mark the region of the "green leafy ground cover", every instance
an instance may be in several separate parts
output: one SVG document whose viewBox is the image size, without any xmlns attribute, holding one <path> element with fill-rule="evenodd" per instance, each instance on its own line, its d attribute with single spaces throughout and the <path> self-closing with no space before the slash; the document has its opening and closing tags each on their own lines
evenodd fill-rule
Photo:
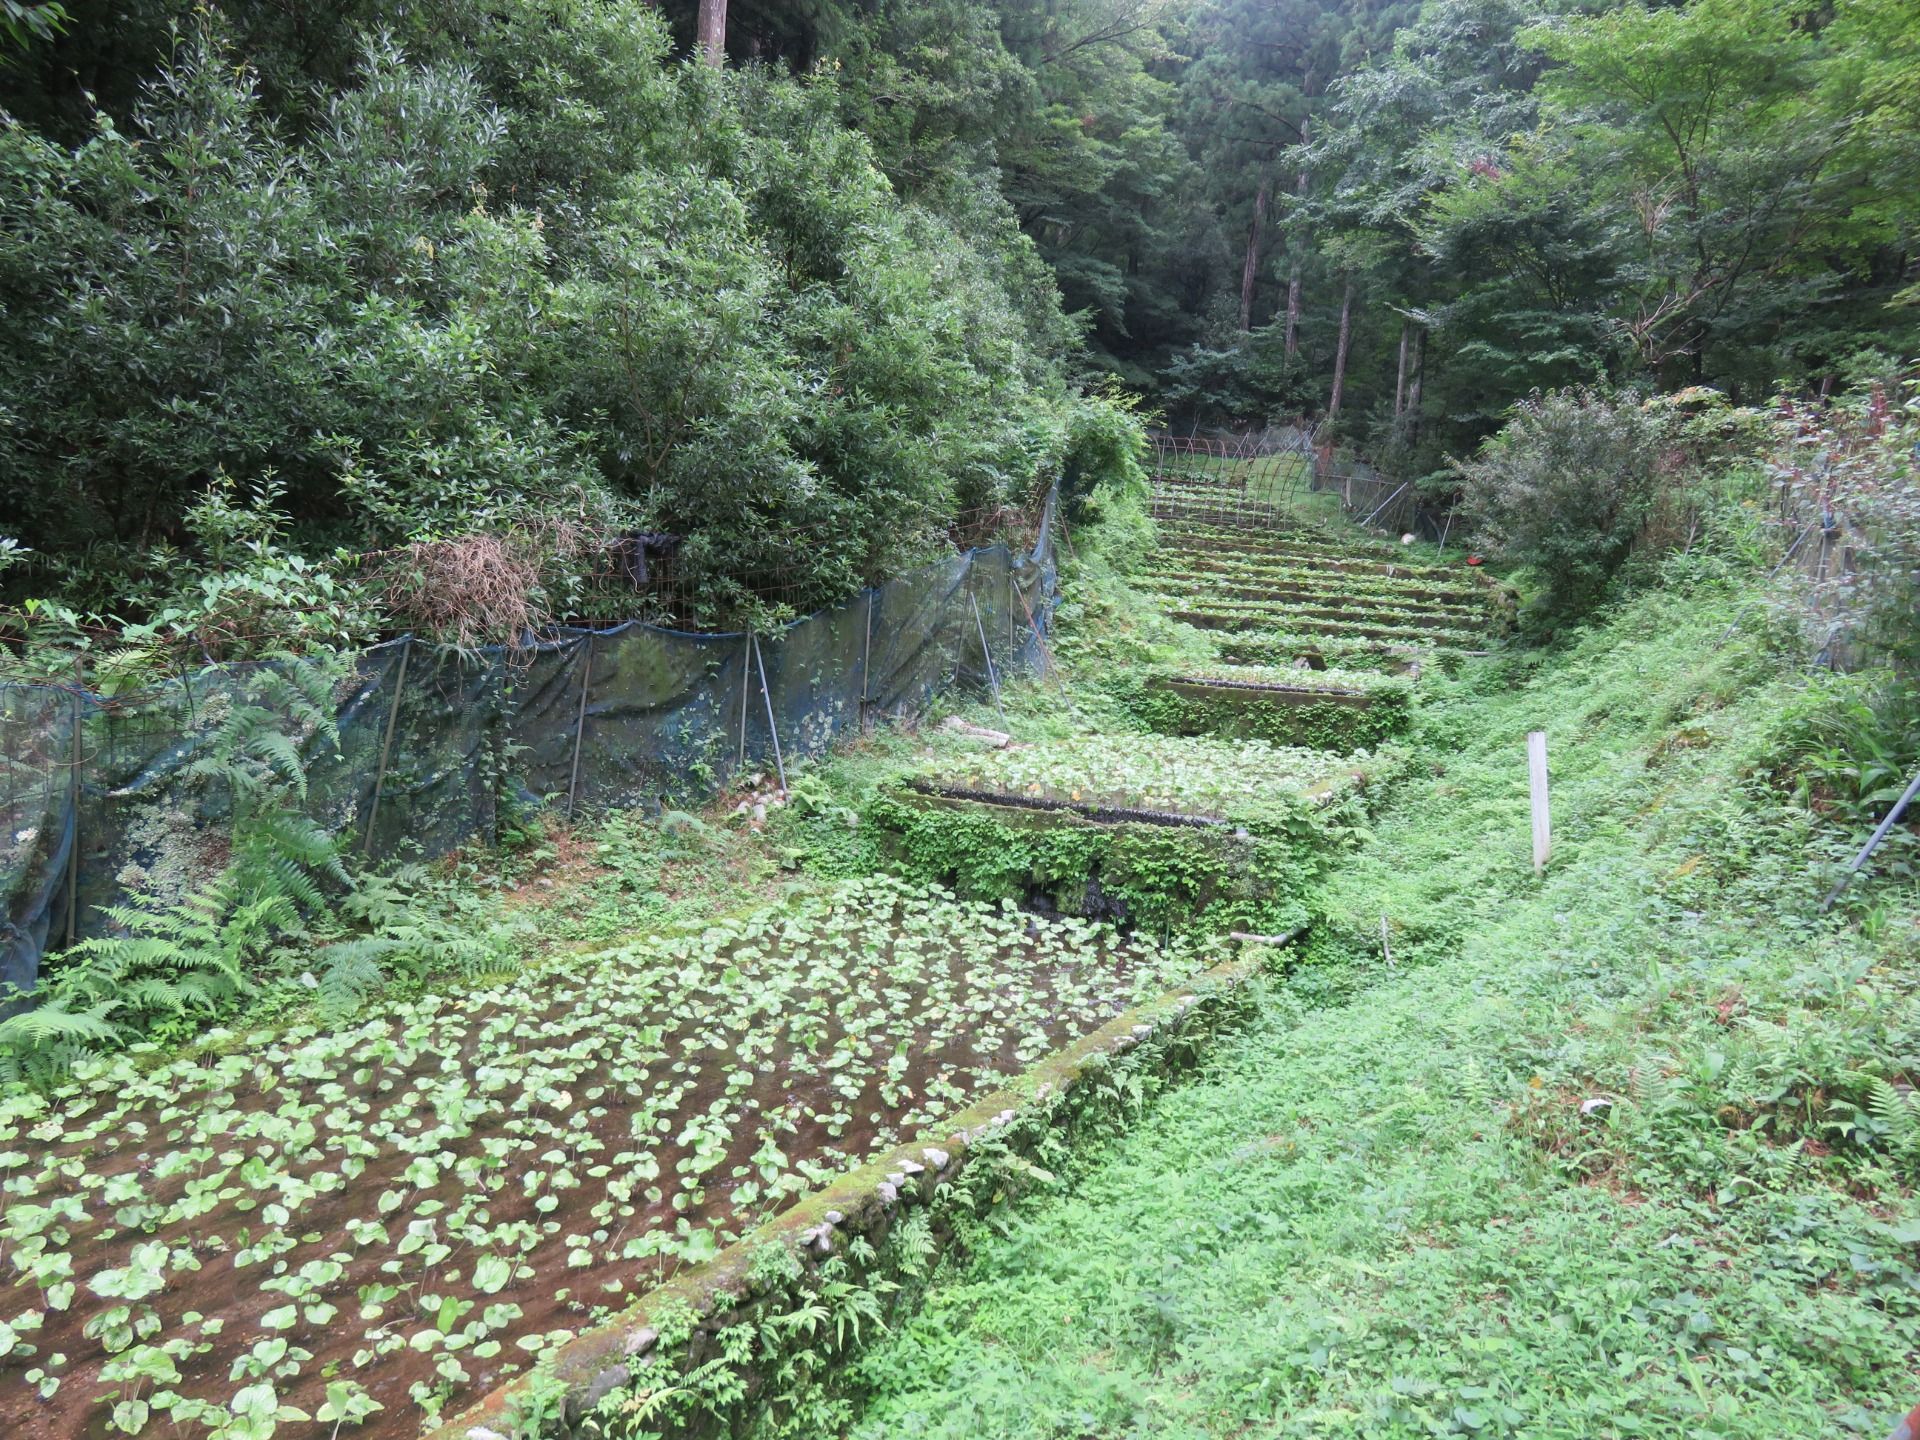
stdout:
<svg viewBox="0 0 1920 1440">
<path fill-rule="evenodd" d="M 1253 631 L 1210 630 L 1196 632 L 1205 635 L 1218 660 L 1230 665 L 1287 666 L 1308 655 L 1344 670 L 1371 669 L 1388 675 L 1401 675 L 1430 661 L 1449 662 L 1450 652 L 1425 649 L 1409 642 L 1383 642 L 1362 637 L 1300 633 L 1280 626 L 1269 630 Z"/>
<path fill-rule="evenodd" d="M 1364 786 L 1391 765 L 1390 757 L 1342 757 L 1253 740 L 1185 739 L 1146 733 L 1121 710 L 1101 711 L 1101 728 L 994 751 L 945 749 L 921 759 L 905 783 L 877 788 L 865 809 L 872 861 L 983 899 L 1012 899 L 1070 913 L 1108 915 L 1161 935 L 1190 927 L 1211 933 L 1240 928 L 1268 933 L 1304 922 L 1303 898 L 1321 868 L 1360 834 Z"/>
<path fill-rule="evenodd" d="M 1277 557 L 1258 564 L 1230 569 L 1219 568 L 1223 562 L 1207 562 L 1216 568 L 1201 568 L 1198 562 L 1172 564 L 1151 582 L 1160 586 L 1195 592 L 1211 591 L 1243 598 L 1265 598 L 1275 594 L 1289 597 L 1297 593 L 1366 597 L 1484 613 L 1488 596 L 1469 587 L 1365 569 L 1341 570 L 1303 558 Z"/>
<path fill-rule="evenodd" d="M 1374 670 L 1333 668 L 1316 670 L 1305 666 L 1224 665 L 1217 662 L 1168 668 L 1156 673 L 1155 678 L 1180 678 L 1194 681 L 1356 694 L 1370 699 L 1410 698 L 1414 687 L 1406 678 L 1390 676 Z"/>
<path fill-rule="evenodd" d="M 1298 635 L 1433 648 L 1475 649 L 1508 627 L 1511 599 L 1497 587 L 1469 577 L 1470 573 L 1432 563 L 1431 546 L 1390 546 L 1349 533 L 1302 534 L 1281 526 L 1165 525 L 1150 571 L 1135 582 L 1138 590 L 1183 623 L 1213 631 L 1281 630 Z"/>
<path fill-rule="evenodd" d="M 1920 1064 L 1917 897 L 1911 877 L 1866 887 L 1830 919 L 1816 905 L 1849 839 L 1767 781 L 1806 681 L 1751 628 L 1764 611 L 1699 567 L 1558 652 L 1498 658 L 1426 680 L 1417 751 L 1369 846 L 1328 876 L 1309 962 L 1263 996 L 1258 1019 L 1128 1137 L 1077 1162 L 1052 1196 L 974 1227 L 972 1257 L 941 1275 L 920 1312 L 858 1364 L 859 1404 L 821 1398 L 808 1432 L 880 1437 L 1524 1436 L 1528 1437 L 1878 1435 L 1908 1406 L 1920 1339 L 1920 1112 L 1902 1086 Z M 1543 882 L 1529 868 L 1523 733 L 1547 729 L 1555 784 L 1556 856 Z"/>
<path fill-rule="evenodd" d="M 1428 615 L 1453 617 L 1470 624 L 1487 619 L 1486 597 L 1437 598 L 1417 581 L 1373 586 L 1344 576 L 1332 578 L 1306 573 L 1284 576 L 1235 577 L 1200 571 L 1171 572 L 1156 579 L 1155 587 L 1170 595 L 1207 595 L 1224 600 L 1268 602 L 1285 601 L 1307 606 L 1352 604 L 1362 598 L 1375 603 L 1400 606 Z"/>
<path fill-rule="evenodd" d="M 1443 637 L 1472 637 L 1481 633 L 1471 618 L 1430 610 L 1419 603 L 1366 596 L 1343 596 L 1328 600 L 1244 599 L 1221 593 L 1186 591 L 1169 594 L 1166 601 L 1178 611 L 1197 611 L 1218 619 L 1281 623 L 1291 620 L 1347 626 L 1430 632 Z"/>
<path fill-rule="evenodd" d="M 742 918 L 640 941 L 488 991 L 421 996 L 352 1025 L 209 1036 L 203 1052 L 147 1069 L 138 1055 L 93 1063 L 53 1097 L 17 1096 L 0 1105 L 0 1158 L 12 1303 L 5 1311 L 0 1433 L 267 1436 L 277 1423 L 373 1417 L 359 1434 L 404 1435 L 448 1404 L 477 1395 L 689 1261 L 699 1260 L 858 1158 L 914 1132 L 1130 1005 L 1156 996 L 1209 963 L 1192 947 L 1153 948 L 1081 922 L 1044 923 L 878 878 Z"/>
<path fill-rule="evenodd" d="M 1277 744 L 1340 752 L 1369 749 L 1405 732 L 1411 720 L 1413 685 L 1408 678 L 1361 670 L 1315 670 L 1306 666 L 1230 666 L 1218 662 L 1118 677 L 1113 685 L 1133 714 L 1155 731 L 1175 735 L 1222 735 L 1254 738 Z"/>
<path fill-rule="evenodd" d="M 931 783 L 975 792 L 1124 809 L 1147 810 L 1220 822 L 1285 824 L 1335 793 L 1353 767 L 1319 752 L 1264 743 L 1102 733 L 1090 733 L 1036 744 L 938 756 L 923 768 L 919 777 Z"/>
<path fill-rule="evenodd" d="M 1435 569 L 1436 548 L 1419 543 L 1404 545 L 1357 530 L 1341 513 L 1338 499 L 1330 492 L 1295 495 L 1287 510 L 1304 518 L 1317 513 L 1318 523 L 1282 523 L 1255 527 L 1207 522 L 1169 522 L 1162 528 L 1161 539 L 1168 549 L 1213 553 L 1296 553 L 1318 558 L 1336 550 L 1339 557 L 1356 562 L 1391 563 L 1414 569 Z"/>
<path fill-rule="evenodd" d="M 1386 616 L 1377 624 L 1358 619 L 1316 618 L 1285 607 L 1250 607 L 1209 604 L 1205 608 L 1179 607 L 1170 612 L 1178 619 L 1201 628 L 1227 630 L 1253 630 L 1284 629 L 1300 635 L 1364 641 L 1379 641 L 1415 646 L 1470 648 L 1481 643 L 1484 637 L 1470 631 L 1423 627 Z"/>
</svg>

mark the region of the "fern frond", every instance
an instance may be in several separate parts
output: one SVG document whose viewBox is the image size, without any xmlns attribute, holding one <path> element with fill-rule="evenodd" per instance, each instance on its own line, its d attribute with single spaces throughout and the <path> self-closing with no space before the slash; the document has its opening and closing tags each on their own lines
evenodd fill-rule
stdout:
<svg viewBox="0 0 1920 1440">
<path fill-rule="evenodd" d="M 52 1001 L 20 1012 L 0 1022 L 0 1046 L 12 1051 L 44 1047 L 54 1042 L 107 1043 L 117 1038 L 118 1031 L 107 1018 L 117 1006 L 117 1002 L 106 1001 L 84 1010 L 72 1010 Z"/>
</svg>

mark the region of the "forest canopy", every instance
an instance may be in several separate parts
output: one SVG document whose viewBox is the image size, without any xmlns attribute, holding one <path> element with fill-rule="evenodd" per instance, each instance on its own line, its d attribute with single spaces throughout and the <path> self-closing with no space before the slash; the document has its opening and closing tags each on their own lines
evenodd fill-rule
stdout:
<svg viewBox="0 0 1920 1440">
<path fill-rule="evenodd" d="M 1746 404 L 1779 391 L 1830 394 L 1912 356 L 1920 313 L 1920 0 L 1724 0 L 1576 7 L 1552 0 L 733 0 L 722 67 L 696 63 L 696 0 L 444 0 L 426 7 L 230 0 L 189 13 L 155 0 L 80 0 L 57 11 L 13 6 L 0 85 L 0 531 L 17 541 L 6 589 L 134 615 L 165 608 L 183 549 L 205 556 L 240 514 L 253 544 L 311 559 L 507 529 L 532 535 L 552 615 L 591 609 L 579 537 L 655 530 L 686 536 L 685 564 L 716 611 L 771 593 L 799 608 L 836 599 L 1038 497 L 1052 481 L 1124 480 L 1138 424 L 1114 384 L 1179 429 L 1307 421 L 1394 475 L 1449 492 L 1454 471 L 1527 395 L 1563 387 L 1713 387 Z"/>
<path fill-rule="evenodd" d="M 60 86 L 126 52 L 128 31 L 75 6 L 68 39 L 22 61 L 42 68 L 0 133 L 0 528 L 30 551 L 25 583 L 103 610 L 154 608 L 168 597 L 181 546 L 206 550 L 238 514 L 255 542 L 314 556 L 513 529 L 539 534 L 550 551 L 628 530 L 676 532 L 715 609 L 754 577 L 780 567 L 790 608 L 833 601 L 942 544 L 957 518 L 1035 499 L 1085 439 L 1122 418 L 1069 383 L 1076 337 L 1045 266 L 989 188 L 956 184 L 935 205 L 900 199 L 874 162 L 870 142 L 841 123 L 833 78 L 676 64 L 665 22 L 642 3 L 439 7 L 401 31 L 314 6 L 315 30 L 285 31 L 279 6 L 201 12 L 177 30 L 148 19 L 156 65 L 105 69 L 80 105 Z"/>
</svg>

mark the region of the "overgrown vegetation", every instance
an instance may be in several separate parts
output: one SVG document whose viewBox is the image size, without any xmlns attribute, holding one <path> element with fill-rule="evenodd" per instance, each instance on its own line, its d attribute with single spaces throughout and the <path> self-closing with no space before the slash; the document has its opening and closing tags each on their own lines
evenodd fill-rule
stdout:
<svg viewBox="0 0 1920 1440">
<path fill-rule="evenodd" d="M 871 1436 L 1231 1435 L 1277 1425 L 1306 1435 L 1876 1433 L 1911 1401 L 1902 1388 L 1920 1332 L 1913 1262 L 1915 1155 L 1902 1084 L 1920 1013 L 1911 965 L 1917 895 L 1901 869 L 1830 920 L 1815 912 L 1847 839 L 1756 768 L 1803 706 L 1797 653 L 1740 622 L 1751 583 L 1718 559 L 1695 555 L 1574 645 L 1424 681 L 1416 752 L 1368 847 L 1332 873 L 1308 962 L 1268 995 L 1257 1021 L 1125 1140 L 1072 1162 L 1053 1196 L 973 1229 L 972 1258 L 935 1280 L 922 1311 L 858 1364 L 861 1405 L 823 1403 L 815 1427 Z M 1523 732 L 1545 726 L 1554 768 L 1555 854 L 1543 884 L 1528 868 Z"/>
<path fill-rule="evenodd" d="M 1541 582 L 1536 608 L 1544 623 L 1578 617 L 1593 608 L 1631 552 L 1653 510 L 1660 481 L 1661 426 L 1633 395 L 1614 400 L 1588 392 L 1566 391 L 1525 401 L 1479 457 L 1460 466 L 1465 511 L 1487 545 L 1537 574 Z"/>
<path fill-rule="evenodd" d="M 650 6 L 607 0 L 553 18 L 544 4 L 457 8 L 395 28 L 331 12 L 306 42 L 244 5 L 192 16 L 147 69 L 117 70 L 99 108 L 72 114 L 62 86 L 27 87 L 0 132 L 0 292 L 11 321 L 0 354 L 0 526 L 31 553 L 5 576 L 10 593 L 140 620 L 195 590 L 180 561 L 223 563 L 192 515 L 209 490 L 270 486 L 295 563 L 262 554 L 244 570 L 263 609 L 302 610 L 304 564 L 358 587 L 363 576 L 327 565 L 333 546 L 364 552 L 488 533 L 515 548 L 537 615 L 627 614 L 643 602 L 609 546 L 621 533 L 672 533 L 681 591 L 712 617 L 757 600 L 793 613 L 836 600 L 945 544 L 948 528 L 1044 494 L 1104 402 L 1074 395 L 1064 365 L 1073 339 L 1044 268 L 990 194 L 955 192 L 937 206 L 901 202 L 875 167 L 870 143 L 838 124 L 834 83 L 671 66 L 666 27 Z M 434 576 L 416 552 L 397 593 L 374 576 L 364 600 L 390 599 L 384 618 L 473 638 L 419 592 Z M 71 45 L 94 45 L 96 22 L 77 27 Z M 254 637 L 228 631 L 228 655 Z"/>
</svg>

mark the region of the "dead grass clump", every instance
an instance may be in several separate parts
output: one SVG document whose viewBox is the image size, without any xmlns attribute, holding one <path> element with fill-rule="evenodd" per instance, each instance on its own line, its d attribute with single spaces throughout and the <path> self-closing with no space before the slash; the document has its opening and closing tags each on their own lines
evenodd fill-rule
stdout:
<svg viewBox="0 0 1920 1440">
<path fill-rule="evenodd" d="M 522 646 L 549 623 L 543 582 L 549 563 L 577 552 L 580 539 L 566 526 L 538 535 L 525 530 L 416 542 L 394 552 L 384 567 L 384 600 L 389 612 L 407 628 L 465 650 L 493 643 Z"/>
</svg>

